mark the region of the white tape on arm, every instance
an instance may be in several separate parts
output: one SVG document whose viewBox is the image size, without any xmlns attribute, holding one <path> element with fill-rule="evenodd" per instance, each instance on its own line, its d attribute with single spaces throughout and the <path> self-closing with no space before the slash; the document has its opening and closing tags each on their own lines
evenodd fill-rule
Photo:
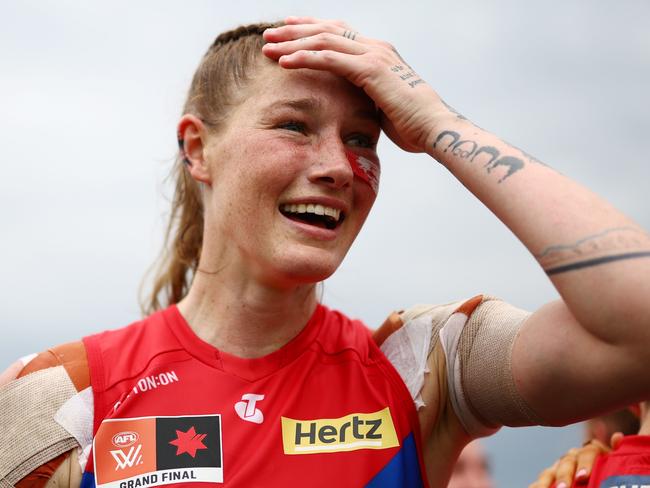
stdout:
<svg viewBox="0 0 650 488">
<path fill-rule="evenodd" d="M 417 405 L 419 393 L 424 382 L 424 373 L 421 348 L 411 342 L 425 337 L 422 333 L 408 334 L 409 330 L 420 330 L 424 327 L 431 329 L 429 353 L 440 344 L 445 356 L 447 369 L 446 373 L 450 399 L 455 412 L 466 431 L 475 438 L 492 434 L 503 425 L 514 426 L 541 424 L 541 420 L 519 394 L 512 375 L 511 362 L 512 345 L 522 324 L 530 314 L 491 297 L 479 296 L 465 302 L 457 302 L 441 306 L 421 305 L 407 310 L 400 315 L 405 325 L 386 340 L 386 344 L 395 336 L 389 348 L 381 347 L 394 364 L 409 388 Z"/>
<path fill-rule="evenodd" d="M 73 436 L 54 420 L 54 415 L 64 403 L 77 393 L 63 365 L 34 372 L 4 385 L 0 389 L 0 445 L 4 446 L 0 453 L 0 481 L 13 485 L 39 466 L 77 446 L 77 442 Z"/>
</svg>

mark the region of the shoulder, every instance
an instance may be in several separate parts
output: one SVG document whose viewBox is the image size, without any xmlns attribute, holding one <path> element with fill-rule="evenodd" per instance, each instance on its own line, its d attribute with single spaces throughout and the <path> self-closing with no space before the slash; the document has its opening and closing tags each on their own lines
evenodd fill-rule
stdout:
<svg viewBox="0 0 650 488">
<path fill-rule="evenodd" d="M 339 311 L 330 309 L 321 305 L 321 310 L 319 319 L 321 322 L 317 341 L 324 352 L 330 355 L 343 354 L 347 352 L 356 354 L 365 361 L 371 353 L 369 346 L 371 342 L 371 329 L 364 324 L 361 320 L 351 318 Z"/>
<path fill-rule="evenodd" d="M 10 366 L 0 377 L 0 402 L 4 421 L 12 428 L 0 431 L 0 443 L 12 446 L 10 459 L 8 450 L 4 450 L 0 457 L 8 472 L 2 473 L 6 480 L 20 488 L 44 486 L 54 473 L 65 467 L 71 454 L 79 444 L 75 436 L 62 426 L 57 416 L 67 410 L 68 402 L 91 385 L 85 348 L 81 340 L 53 347 L 38 354 L 22 358 Z M 42 452 L 49 452 L 43 457 Z"/>
<path fill-rule="evenodd" d="M 486 326 L 499 328 L 511 321 L 521 321 L 527 313 L 511 306 L 499 299 L 488 295 L 478 295 L 471 298 L 437 305 L 418 305 L 390 314 L 381 326 L 373 332 L 373 339 L 404 381 L 417 405 L 421 406 L 420 391 L 424 383 L 424 374 L 428 369 L 427 362 L 435 345 L 441 339 L 447 343 L 457 341 L 463 330 L 473 336 Z"/>
<path fill-rule="evenodd" d="M 88 354 L 88 362 L 95 392 L 103 391 L 127 377 L 139 374 L 144 371 L 154 358 L 164 352 L 182 349 L 180 344 L 173 331 L 174 326 L 168 322 L 174 320 L 175 309 L 170 308 L 155 313 L 150 316 L 121 328 L 104 331 L 100 333 L 85 337 L 83 341 Z"/>
<path fill-rule="evenodd" d="M 471 298 L 437 305 L 424 304 L 416 305 L 398 312 L 393 312 L 378 329 L 373 332 L 373 338 L 378 345 L 383 345 L 386 340 L 397 332 L 405 334 L 404 326 L 408 325 L 414 328 L 418 326 L 429 328 L 438 331 L 452 319 L 451 327 L 454 321 L 462 326 L 466 323 L 477 324 L 481 323 L 492 324 L 497 324 L 501 321 L 516 319 L 529 315 L 526 311 L 521 310 L 494 296 L 480 294 Z"/>
<path fill-rule="evenodd" d="M 15 380 L 25 377 L 29 374 L 54 368 L 63 367 L 59 374 L 52 371 L 41 373 L 41 375 L 49 374 L 58 376 L 65 375 L 78 392 L 90 386 L 86 349 L 82 341 L 76 341 L 50 348 L 40 353 L 23 357 L 16 361 L 0 375 L 0 387 L 4 387 Z M 29 381 L 23 379 L 23 383 Z"/>
<path fill-rule="evenodd" d="M 382 346 L 388 338 L 398 332 L 398 336 L 406 333 L 403 327 L 406 324 L 412 324 L 426 320 L 426 324 L 440 324 L 446 322 L 453 314 L 458 313 L 466 317 L 471 316 L 482 303 L 492 299 L 484 295 L 478 295 L 469 299 L 434 305 L 415 305 L 408 308 L 392 312 L 386 319 L 372 334 L 373 339 L 378 346 Z"/>
</svg>

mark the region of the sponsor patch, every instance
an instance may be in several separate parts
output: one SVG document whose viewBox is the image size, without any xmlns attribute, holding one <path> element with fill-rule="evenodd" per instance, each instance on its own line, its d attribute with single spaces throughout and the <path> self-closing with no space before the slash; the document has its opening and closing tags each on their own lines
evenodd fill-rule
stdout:
<svg viewBox="0 0 650 488">
<path fill-rule="evenodd" d="M 281 417 L 284 453 L 289 455 L 339 452 L 363 449 L 385 449 L 399 446 L 399 444 L 389 408 L 372 413 L 354 413 L 340 418 L 330 419 L 299 420 Z"/>
<path fill-rule="evenodd" d="M 243 420 L 257 424 L 261 424 L 264 420 L 264 416 L 262 411 L 256 407 L 257 402 L 264 400 L 265 395 L 247 393 L 243 395 L 241 401 L 235 403 L 234 408 L 239 417 Z"/>
<path fill-rule="evenodd" d="M 147 417 L 103 420 L 93 442 L 95 479 L 97 488 L 135 488 L 189 482 L 223 483 L 223 465 L 221 427 L 221 415 L 213 415 L 173 417 Z"/>
</svg>

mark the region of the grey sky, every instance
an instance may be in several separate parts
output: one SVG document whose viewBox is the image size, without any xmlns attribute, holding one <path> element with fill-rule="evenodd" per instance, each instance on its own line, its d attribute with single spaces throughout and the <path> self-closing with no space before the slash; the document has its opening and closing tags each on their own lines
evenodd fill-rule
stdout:
<svg viewBox="0 0 650 488">
<path fill-rule="evenodd" d="M 138 318 L 137 293 L 142 275 L 160 249 L 163 218 L 168 207 L 164 179 L 175 152 L 175 124 L 191 75 L 201 56 L 217 33 L 241 23 L 278 19 L 290 13 L 344 19 L 365 35 L 391 41 L 415 69 L 451 104 L 468 117 L 600 193 L 648 229 L 650 225 L 648 208 L 650 105 L 650 2 L 560 1 L 543 2 L 489 1 L 420 2 L 344 1 L 312 2 L 122 1 L 43 1 L 4 1 L 0 6 L 0 130 L 3 152 L 0 185 L 1 324 L 6 332 L 0 347 L 0 368 L 19 356 L 99 330 L 124 325 Z M 483 293 L 495 294 L 523 308 L 534 309 L 557 295 L 522 244 L 439 165 L 425 156 L 403 153 L 385 139 L 381 142 L 382 180 L 379 198 L 366 226 L 339 272 L 325 284 L 325 302 L 373 325 L 380 323 L 389 311 L 419 302 L 444 302 Z M 523 486 L 571 444 L 579 443 L 579 429 L 507 429 L 488 441 L 501 488 Z"/>
</svg>

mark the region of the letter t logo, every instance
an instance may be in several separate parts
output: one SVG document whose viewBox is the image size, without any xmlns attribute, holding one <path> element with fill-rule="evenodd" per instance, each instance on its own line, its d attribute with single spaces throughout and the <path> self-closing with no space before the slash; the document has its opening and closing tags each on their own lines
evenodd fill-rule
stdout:
<svg viewBox="0 0 650 488">
<path fill-rule="evenodd" d="M 237 402 L 234 406 L 235 411 L 242 420 L 259 424 L 263 423 L 264 416 L 261 410 L 256 407 L 256 402 L 264 400 L 264 395 L 263 395 L 249 393 L 242 395 L 242 401 Z"/>
</svg>

